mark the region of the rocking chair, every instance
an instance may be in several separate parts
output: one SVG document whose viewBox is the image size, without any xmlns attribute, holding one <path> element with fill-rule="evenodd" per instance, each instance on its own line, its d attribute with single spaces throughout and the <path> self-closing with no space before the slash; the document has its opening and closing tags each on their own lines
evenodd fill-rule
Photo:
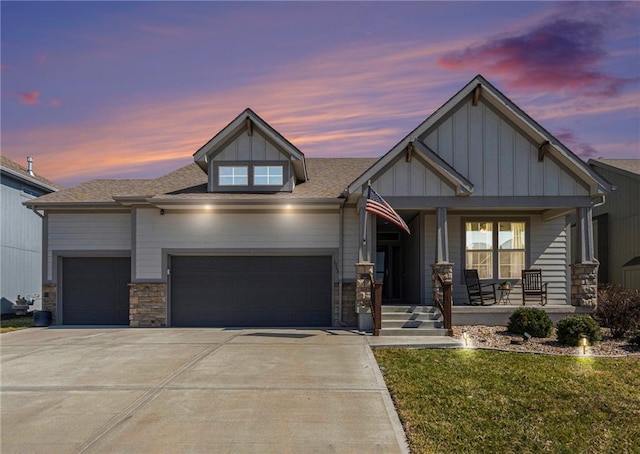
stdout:
<svg viewBox="0 0 640 454">
<path fill-rule="evenodd" d="M 498 301 L 496 295 L 496 287 L 495 283 L 487 284 L 481 284 L 480 281 L 477 270 L 473 269 L 466 269 L 464 272 L 465 281 L 469 300 L 468 305 L 490 305 L 494 304 Z"/>
<path fill-rule="evenodd" d="M 542 283 L 541 269 L 532 269 L 528 270 L 522 270 L 522 289 L 523 307 L 525 304 L 526 297 L 533 297 L 540 298 L 540 305 L 544 306 L 547 302 L 547 283 Z"/>
</svg>

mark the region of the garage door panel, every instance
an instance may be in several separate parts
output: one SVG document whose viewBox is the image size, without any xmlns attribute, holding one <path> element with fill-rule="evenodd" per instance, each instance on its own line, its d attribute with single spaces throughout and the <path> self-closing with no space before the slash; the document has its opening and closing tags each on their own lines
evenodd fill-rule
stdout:
<svg viewBox="0 0 640 454">
<path fill-rule="evenodd" d="M 237 256 L 227 257 L 218 256 L 214 257 L 171 257 L 171 326 L 229 326 L 329 326 L 331 322 L 332 277 L 331 256 L 298 257 L 294 256 Z"/>
<path fill-rule="evenodd" d="M 62 265 L 62 318 L 64 324 L 119 325 L 129 325 L 129 289 L 131 262 L 129 257 L 120 257 L 98 258 L 63 258 Z"/>
</svg>

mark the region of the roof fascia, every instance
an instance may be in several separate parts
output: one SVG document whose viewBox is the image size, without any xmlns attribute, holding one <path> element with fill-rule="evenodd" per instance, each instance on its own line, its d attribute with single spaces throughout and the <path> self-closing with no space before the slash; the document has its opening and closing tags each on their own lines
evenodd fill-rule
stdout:
<svg viewBox="0 0 640 454">
<path fill-rule="evenodd" d="M 224 209 L 233 209 L 272 210 L 276 208 L 288 209 L 289 208 L 322 209 L 330 208 L 335 209 L 344 203 L 344 199 L 338 198 L 327 198 L 323 199 L 313 198 L 296 198 L 272 200 L 258 199 L 192 199 L 150 198 L 146 200 L 149 205 L 162 209 L 192 209 L 197 208 L 205 210 L 221 207 Z"/>
<path fill-rule="evenodd" d="M 6 167 L 2 167 L 0 170 L 4 173 L 6 173 L 12 177 L 16 178 L 23 181 L 27 183 L 51 192 L 57 192 L 59 189 L 44 183 L 34 178 L 15 171 Z"/>
<path fill-rule="evenodd" d="M 116 209 L 124 207 L 114 201 L 104 202 L 37 202 L 38 198 L 33 200 L 27 201 L 23 203 L 24 206 L 40 210 L 63 209 L 76 209 L 91 210 Z"/>
</svg>

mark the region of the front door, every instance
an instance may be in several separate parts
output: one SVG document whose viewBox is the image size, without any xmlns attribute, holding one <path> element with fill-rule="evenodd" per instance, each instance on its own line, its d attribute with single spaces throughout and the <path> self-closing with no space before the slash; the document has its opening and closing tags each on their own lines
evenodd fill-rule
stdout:
<svg viewBox="0 0 640 454">
<path fill-rule="evenodd" d="M 387 244 L 378 242 L 376 256 L 375 268 L 376 272 L 376 281 L 383 281 L 383 304 L 401 303 L 402 299 L 402 290 L 401 249 L 400 244 Z"/>
</svg>

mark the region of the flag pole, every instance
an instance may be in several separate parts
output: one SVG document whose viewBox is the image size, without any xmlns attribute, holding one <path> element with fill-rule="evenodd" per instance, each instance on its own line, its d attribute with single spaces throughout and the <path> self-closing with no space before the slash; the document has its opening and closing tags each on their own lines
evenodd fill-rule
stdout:
<svg viewBox="0 0 640 454">
<path fill-rule="evenodd" d="M 365 202 L 364 225 L 363 238 L 363 242 L 362 246 L 363 250 L 363 255 L 365 260 L 368 260 L 369 256 L 367 249 L 367 244 L 368 216 L 368 212 L 366 209 L 366 202 Z M 369 195 L 369 189 L 371 185 L 371 181 L 369 179 L 367 187 L 367 198 Z"/>
</svg>

